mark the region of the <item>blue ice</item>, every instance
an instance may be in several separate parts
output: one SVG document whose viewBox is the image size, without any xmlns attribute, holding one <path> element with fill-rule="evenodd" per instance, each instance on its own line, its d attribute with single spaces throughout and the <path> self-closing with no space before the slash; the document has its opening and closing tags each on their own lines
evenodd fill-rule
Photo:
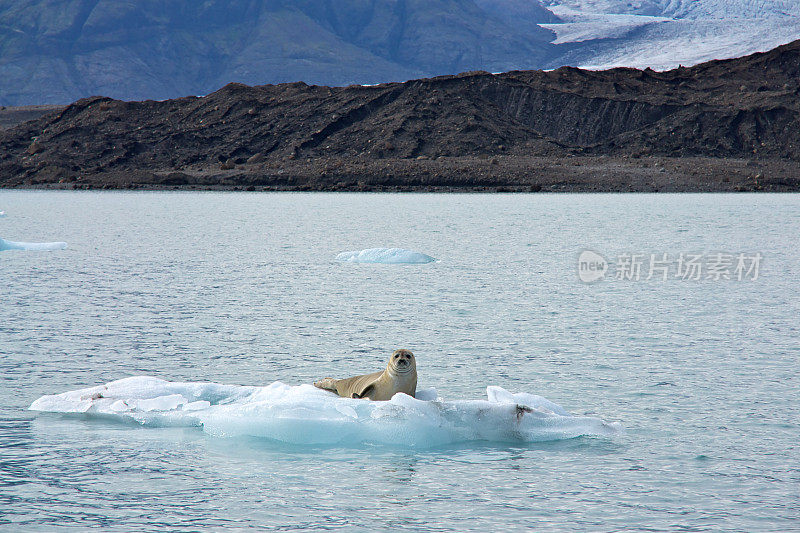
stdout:
<svg viewBox="0 0 800 533">
<path fill-rule="evenodd" d="M 428 255 L 410 250 L 398 248 L 374 248 L 357 251 L 350 251 L 339 253 L 335 260 L 346 262 L 371 263 L 400 264 L 420 264 L 429 263 L 435 261 L 436 259 Z"/>
<path fill-rule="evenodd" d="M 63 242 L 34 243 L 26 242 L 20 242 L 8 241 L 0 238 L 0 251 L 9 250 L 28 250 L 32 251 L 55 250 L 65 249 L 67 247 L 67 243 Z"/>
<path fill-rule="evenodd" d="M 253 437 L 294 444 L 333 446 L 356 446 L 372 444 L 422 448 L 475 441 L 502 442 L 531 442 L 567 439 L 586 435 L 608 437 L 620 433 L 621 427 L 594 417 L 572 415 L 556 404 L 536 395 L 524 393 L 512 393 L 496 386 L 487 387 L 487 399 L 445 401 L 434 389 L 418 390 L 416 399 L 400 392 L 386 403 L 344 398 L 308 385 L 291 386 L 277 381 L 265 387 L 228 385 L 205 382 L 170 382 L 155 377 L 139 376 L 111 382 L 107 384 L 39 398 L 29 408 L 34 411 L 71 414 L 138 424 L 149 427 L 196 427 L 214 437 Z"/>
</svg>

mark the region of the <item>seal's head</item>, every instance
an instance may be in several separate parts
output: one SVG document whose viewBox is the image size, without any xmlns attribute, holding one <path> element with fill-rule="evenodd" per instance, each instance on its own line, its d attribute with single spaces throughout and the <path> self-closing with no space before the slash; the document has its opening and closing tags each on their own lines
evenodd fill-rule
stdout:
<svg viewBox="0 0 800 533">
<path fill-rule="evenodd" d="M 399 349 L 394 351 L 391 357 L 388 365 L 390 370 L 400 374 L 404 374 L 410 372 L 416 372 L 416 365 L 414 355 L 410 350 L 404 349 Z"/>
</svg>

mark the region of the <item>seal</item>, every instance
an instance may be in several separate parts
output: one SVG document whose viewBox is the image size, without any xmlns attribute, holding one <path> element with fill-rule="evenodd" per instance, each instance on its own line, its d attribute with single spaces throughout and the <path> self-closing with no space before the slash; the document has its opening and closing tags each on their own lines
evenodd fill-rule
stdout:
<svg viewBox="0 0 800 533">
<path fill-rule="evenodd" d="M 318 388 L 334 392 L 343 397 L 350 398 L 364 398 L 376 401 L 388 401 L 397 393 L 402 392 L 414 397 L 416 392 L 417 376 L 415 358 L 411 351 L 404 349 L 398 349 L 393 352 L 384 371 L 342 379 L 325 378 L 312 384 Z"/>
</svg>

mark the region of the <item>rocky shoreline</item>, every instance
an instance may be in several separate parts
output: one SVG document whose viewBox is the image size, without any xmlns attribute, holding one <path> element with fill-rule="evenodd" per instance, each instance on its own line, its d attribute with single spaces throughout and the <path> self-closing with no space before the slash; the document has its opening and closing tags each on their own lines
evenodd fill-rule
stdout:
<svg viewBox="0 0 800 533">
<path fill-rule="evenodd" d="M 155 172 L 140 171 L 99 173 L 53 179 L 46 175 L 40 180 L 4 187 L 13 188 L 69 190 L 83 189 L 267 191 L 387 192 L 762 192 L 785 192 L 800 191 L 800 173 L 795 162 L 776 160 L 753 160 L 722 158 L 666 158 L 660 157 L 626 158 L 602 157 L 533 158 L 500 156 L 489 158 L 445 158 L 434 160 L 387 159 L 378 161 L 336 160 L 318 160 L 294 162 L 278 166 L 243 164 L 227 170 Z"/>
</svg>

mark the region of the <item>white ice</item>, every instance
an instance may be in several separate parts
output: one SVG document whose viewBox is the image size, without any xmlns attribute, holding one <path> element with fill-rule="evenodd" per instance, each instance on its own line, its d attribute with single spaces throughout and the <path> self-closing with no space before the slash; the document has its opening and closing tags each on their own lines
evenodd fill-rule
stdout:
<svg viewBox="0 0 800 533">
<path fill-rule="evenodd" d="M 575 42 L 580 42 L 598 39 L 618 39 L 623 38 L 634 30 L 641 27 L 655 23 L 668 21 L 670 18 L 624 14 L 602 14 L 584 13 L 578 14 L 570 13 L 570 17 L 562 11 L 561 16 L 563 20 L 574 20 L 570 22 L 543 24 L 539 26 L 555 31 L 557 37 L 552 44 L 559 44 Z"/>
<path fill-rule="evenodd" d="M 682 65 L 687 66 L 713 59 L 723 59 L 768 50 L 796 39 L 800 33 L 800 1 L 794 0 L 544 0 L 544 5 L 560 18 L 562 22 L 540 25 L 556 32 L 556 44 L 572 42 L 591 42 L 592 55 L 587 55 L 577 66 L 593 69 L 623 66 L 664 70 Z"/>
<path fill-rule="evenodd" d="M 66 249 L 68 243 L 62 242 L 37 243 L 8 241 L 0 238 L 0 251 L 9 250 L 26 250 L 33 251 L 56 250 Z"/>
<path fill-rule="evenodd" d="M 153 377 L 139 376 L 111 382 L 107 384 L 39 398 L 29 408 L 34 411 L 75 414 L 85 417 L 136 423 L 148 427 L 197 427 L 215 437 L 258 437 L 291 444 L 349 446 L 378 444 L 420 448 L 475 441 L 504 442 L 531 442 L 567 439 L 582 436 L 611 436 L 621 431 L 620 426 L 594 417 L 572 415 L 556 404 L 533 394 L 510 392 L 494 385 L 487 388 L 488 400 L 444 400 L 432 389 L 418 390 L 416 399 L 398 392 L 388 403 L 342 398 L 309 385 L 292 386 L 277 382 L 264 387 L 242 386 L 200 382 L 170 382 Z"/>
<path fill-rule="evenodd" d="M 339 253 L 335 260 L 346 262 L 369 263 L 402 264 L 420 264 L 429 263 L 435 261 L 436 259 L 428 255 L 410 250 L 398 248 L 374 248 L 357 251 L 350 251 Z"/>
</svg>

